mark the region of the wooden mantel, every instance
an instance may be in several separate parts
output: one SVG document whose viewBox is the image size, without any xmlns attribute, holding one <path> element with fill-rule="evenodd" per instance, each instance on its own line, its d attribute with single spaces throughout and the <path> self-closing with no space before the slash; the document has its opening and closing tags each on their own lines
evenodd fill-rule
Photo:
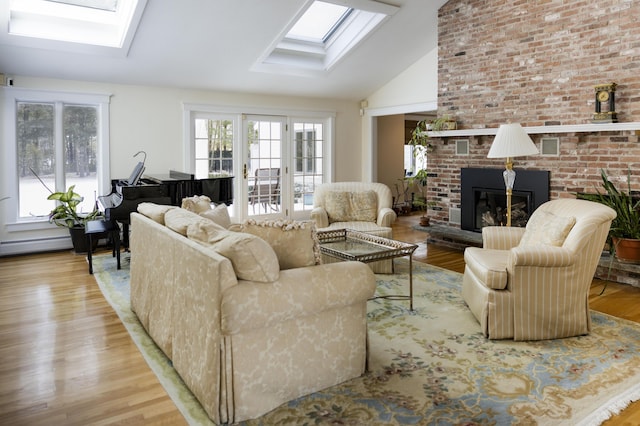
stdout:
<svg viewBox="0 0 640 426">
<path fill-rule="evenodd" d="M 634 131 L 640 136 L 640 122 L 627 122 L 623 123 L 610 123 L 563 125 L 536 126 L 524 127 L 524 129 L 528 134 L 547 134 L 570 133 L 590 133 L 610 131 Z M 431 131 L 427 132 L 429 137 L 443 138 L 448 137 L 480 136 L 497 134 L 498 128 L 475 128 L 473 129 L 468 129 L 441 131 Z"/>
</svg>

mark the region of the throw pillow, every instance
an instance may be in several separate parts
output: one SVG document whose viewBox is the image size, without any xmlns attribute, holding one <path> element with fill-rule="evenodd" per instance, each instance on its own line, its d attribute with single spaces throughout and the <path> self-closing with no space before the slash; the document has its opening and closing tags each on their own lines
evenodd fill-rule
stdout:
<svg viewBox="0 0 640 426">
<path fill-rule="evenodd" d="M 198 214 L 211 209 L 211 199 L 207 196 L 202 195 L 200 196 L 195 196 L 184 198 L 182 200 L 181 206 L 182 208 L 193 212 Z"/>
<path fill-rule="evenodd" d="M 337 222 L 364 221 L 375 222 L 377 217 L 377 195 L 375 191 L 370 190 L 352 192 L 348 191 L 328 191 L 325 195 L 325 207 L 330 223 Z"/>
<path fill-rule="evenodd" d="M 184 236 L 187 236 L 187 229 L 189 225 L 195 222 L 206 222 L 207 220 L 192 212 L 181 208 L 175 208 L 167 211 L 165 214 L 165 225 L 170 229 Z"/>
<path fill-rule="evenodd" d="M 576 220 L 575 217 L 564 217 L 543 211 L 537 211 L 531 217 L 527 223 L 525 231 L 519 244 L 520 247 L 539 245 L 543 245 L 562 246 L 567 236 L 575 224 Z"/>
<path fill-rule="evenodd" d="M 200 213 L 201 216 L 206 218 L 221 226 L 227 230 L 231 225 L 231 220 L 228 211 L 227 206 L 223 203 L 218 205 L 213 208 Z"/>
<path fill-rule="evenodd" d="M 190 224 L 187 229 L 187 237 L 208 247 L 230 260 L 237 277 L 243 280 L 268 283 L 276 281 L 279 277 L 279 266 L 277 256 L 268 243 L 256 236 L 249 234 L 228 231 L 210 221 L 201 221 Z"/>
<path fill-rule="evenodd" d="M 148 202 L 144 202 L 137 205 L 137 211 L 141 214 L 155 221 L 160 224 L 165 225 L 165 216 L 166 212 L 177 207 L 169 205 L 160 205 L 153 203 Z"/>
<path fill-rule="evenodd" d="M 277 257 L 281 270 L 290 269 L 320 264 L 321 260 L 319 242 L 317 238 L 315 224 L 313 221 L 278 220 L 270 220 L 258 221 L 250 219 L 240 226 L 239 231 L 255 235 L 266 241 L 273 249 Z"/>
</svg>

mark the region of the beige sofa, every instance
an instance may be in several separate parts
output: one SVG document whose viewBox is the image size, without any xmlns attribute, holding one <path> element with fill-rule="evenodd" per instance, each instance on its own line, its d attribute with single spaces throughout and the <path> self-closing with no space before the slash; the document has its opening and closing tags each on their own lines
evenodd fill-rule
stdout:
<svg viewBox="0 0 640 426">
<path fill-rule="evenodd" d="M 463 278 L 462 295 L 477 320 L 484 335 L 491 339 L 535 340 L 559 338 L 587 334 L 591 327 L 588 298 L 589 289 L 605 243 L 615 212 L 605 205 L 584 200 L 568 199 L 557 199 L 542 204 L 531 216 L 525 228 L 515 227 L 486 227 L 482 228 L 483 248 L 469 247 L 465 249 L 464 257 L 466 265 Z"/>
<path fill-rule="evenodd" d="M 289 239 L 272 247 L 263 239 L 251 234 L 251 225 L 242 232 L 229 231 L 196 214 L 180 208 L 140 205 L 147 215 L 132 213 L 131 218 L 131 298 L 132 308 L 151 337 L 172 361 L 174 367 L 215 423 L 232 423 L 258 417 L 288 401 L 361 375 L 364 371 L 366 355 L 366 302 L 375 292 L 375 277 L 367 266 L 358 262 L 346 262 L 316 266 L 313 240 L 303 235 L 309 228 L 297 228 L 286 222 L 265 227 L 253 224 L 253 232 L 268 237 L 287 227 L 303 234 L 279 233 Z M 297 252 L 298 258 L 279 259 L 288 253 Z M 296 267 L 291 261 L 310 265 Z M 280 262 L 291 268 L 281 270 Z M 300 252 L 308 253 L 300 259 Z"/>
</svg>

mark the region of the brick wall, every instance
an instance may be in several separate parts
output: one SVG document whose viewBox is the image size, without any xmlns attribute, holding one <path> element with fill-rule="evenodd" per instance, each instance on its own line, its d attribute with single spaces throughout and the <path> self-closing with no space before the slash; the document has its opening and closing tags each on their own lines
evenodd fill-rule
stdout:
<svg viewBox="0 0 640 426">
<path fill-rule="evenodd" d="M 496 127 L 503 123 L 520 122 L 524 126 L 563 125 L 590 123 L 594 110 L 596 84 L 614 82 L 618 84 L 616 95 L 616 109 L 620 122 L 640 122 L 640 0 L 610 0 L 605 2 L 549 0 L 545 1 L 451 0 L 441 8 L 439 16 L 439 96 L 439 116 L 447 114 L 456 119 L 460 129 Z M 551 171 L 551 198 L 570 197 L 576 192 L 593 192 L 600 182 L 599 172 L 601 168 L 608 169 L 610 175 L 626 178 L 627 166 L 632 168 L 632 190 L 640 190 L 640 141 L 634 131 L 571 133 L 531 135 L 538 148 L 541 137 L 559 137 L 560 156 L 533 156 L 514 159 L 516 169 L 538 169 Z M 429 182 L 429 195 L 439 203 L 430 211 L 436 222 L 447 223 L 450 207 L 460 207 L 460 167 L 485 167 L 503 168 L 504 160 L 486 158 L 493 136 L 433 139 L 436 149 L 429 159 L 432 176 Z M 469 156 L 455 155 L 455 139 L 469 139 Z"/>
</svg>

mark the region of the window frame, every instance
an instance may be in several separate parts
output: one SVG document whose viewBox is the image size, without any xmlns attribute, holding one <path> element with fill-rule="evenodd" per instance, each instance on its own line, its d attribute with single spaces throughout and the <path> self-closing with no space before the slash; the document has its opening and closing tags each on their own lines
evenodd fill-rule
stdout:
<svg viewBox="0 0 640 426">
<path fill-rule="evenodd" d="M 7 194 L 12 197 L 3 202 L 4 221 L 8 232 L 26 231 L 51 228 L 56 226 L 49 223 L 47 217 L 20 218 L 18 207 L 19 182 L 17 162 L 18 158 L 17 141 L 17 106 L 19 102 L 47 103 L 57 105 L 82 105 L 95 106 L 97 110 L 97 134 L 98 138 L 96 150 L 97 161 L 96 168 L 96 175 L 99 191 L 104 194 L 110 192 L 111 187 L 109 175 L 110 168 L 109 147 L 109 114 L 110 94 L 79 93 L 9 87 L 3 87 L 0 94 L 3 128 L 2 138 L 4 141 L 2 149 L 3 163 L 5 167 L 2 174 L 2 185 L 0 185 L 0 194 Z M 58 111 L 57 107 L 55 111 L 57 117 Z"/>
</svg>

